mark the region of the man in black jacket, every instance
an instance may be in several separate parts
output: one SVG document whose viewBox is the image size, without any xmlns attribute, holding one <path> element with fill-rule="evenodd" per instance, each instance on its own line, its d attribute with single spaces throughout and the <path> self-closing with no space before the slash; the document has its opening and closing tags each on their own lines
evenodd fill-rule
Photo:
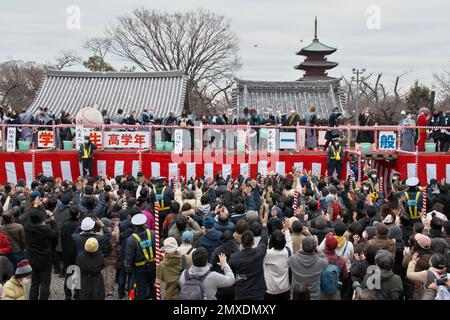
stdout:
<svg viewBox="0 0 450 320">
<path fill-rule="evenodd" d="M 111 233 L 110 229 L 103 224 L 98 218 L 94 221 L 91 217 L 87 217 L 82 220 L 81 225 L 81 232 L 79 233 L 77 232 L 73 233 L 72 237 L 75 242 L 77 248 L 77 252 L 79 253 L 83 252 L 85 243 L 88 238 L 92 237 L 96 238 L 99 244 L 100 249 L 105 255 L 111 248 L 109 242 L 110 237 L 111 239 Z M 100 231 L 96 233 L 96 229 Z"/>
<path fill-rule="evenodd" d="M 229 264 L 236 277 L 235 292 L 235 299 L 238 300 L 246 299 L 255 300 L 263 300 L 267 289 L 264 277 L 263 261 L 267 251 L 268 231 L 267 227 L 268 215 L 268 206 L 265 202 L 262 219 L 262 230 L 260 242 L 257 247 L 253 249 L 254 237 L 252 231 L 246 231 L 242 234 L 241 239 L 243 250 L 231 255 Z"/>
<path fill-rule="evenodd" d="M 71 289 L 67 287 L 67 280 L 70 275 L 71 274 L 67 274 L 67 268 L 71 265 L 75 265 L 77 256 L 77 247 L 72 235 L 78 231 L 80 227 L 80 220 L 79 222 L 80 212 L 76 206 L 71 206 L 69 210 L 70 216 L 70 220 L 63 223 L 60 233 L 60 238 L 63 260 L 64 265 L 63 268 L 63 272 L 65 275 L 64 287 L 65 297 L 66 300 L 72 300 L 72 293 Z M 78 291 L 76 288 L 75 293 L 75 299 L 78 295 Z"/>
<path fill-rule="evenodd" d="M 30 300 L 49 300 L 50 292 L 52 261 L 52 243 L 58 236 L 56 224 L 53 219 L 53 215 L 47 215 L 47 213 L 43 208 L 41 197 L 37 196 L 33 200 L 33 206 L 27 210 L 29 219 L 25 224 L 26 250 L 26 254 L 27 258 L 30 262 L 33 271 L 30 292 Z"/>
</svg>

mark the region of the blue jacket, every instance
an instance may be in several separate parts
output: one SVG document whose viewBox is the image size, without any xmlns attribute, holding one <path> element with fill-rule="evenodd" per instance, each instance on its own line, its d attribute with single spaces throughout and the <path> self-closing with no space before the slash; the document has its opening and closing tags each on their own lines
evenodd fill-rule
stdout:
<svg viewBox="0 0 450 320">
<path fill-rule="evenodd" d="M 198 247 L 204 247 L 208 252 L 208 257 L 210 261 L 212 254 L 217 247 L 218 247 L 220 238 L 221 238 L 222 232 L 221 232 L 214 229 L 209 231 L 205 234 L 201 236 L 198 242 Z"/>
<path fill-rule="evenodd" d="M 221 232 L 223 232 L 227 230 L 231 231 L 233 233 L 235 230 L 235 226 L 233 222 L 229 221 L 228 221 L 225 223 L 219 222 L 221 221 L 216 221 L 215 224 L 215 229 Z"/>
</svg>

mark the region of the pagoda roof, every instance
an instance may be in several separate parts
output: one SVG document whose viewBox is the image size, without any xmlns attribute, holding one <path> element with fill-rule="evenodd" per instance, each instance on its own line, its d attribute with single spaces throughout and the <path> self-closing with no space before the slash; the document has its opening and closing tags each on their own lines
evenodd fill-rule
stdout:
<svg viewBox="0 0 450 320">
<path fill-rule="evenodd" d="M 330 69 L 335 67 L 339 64 L 338 63 L 330 61 L 320 60 L 311 60 L 309 61 L 305 61 L 301 63 L 294 68 L 299 69 L 305 70 L 303 69 L 307 68 L 311 68 L 318 67 L 325 69 Z"/>
<path fill-rule="evenodd" d="M 315 38 L 310 45 L 301 49 L 300 51 L 295 54 L 300 55 L 308 55 L 311 53 L 317 53 L 317 52 L 330 54 L 335 52 L 337 49 L 326 45 L 322 43 L 316 38 Z"/>
</svg>

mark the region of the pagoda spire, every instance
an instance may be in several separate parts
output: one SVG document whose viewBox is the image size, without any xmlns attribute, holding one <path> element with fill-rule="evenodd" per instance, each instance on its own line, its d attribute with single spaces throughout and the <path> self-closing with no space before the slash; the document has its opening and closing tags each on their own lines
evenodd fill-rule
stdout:
<svg viewBox="0 0 450 320">
<path fill-rule="evenodd" d="M 333 53 L 338 49 L 325 45 L 318 40 L 317 33 L 318 24 L 317 20 L 317 16 L 315 16 L 314 27 L 314 38 L 312 42 L 307 46 L 303 48 L 295 54 L 301 55 L 306 57 L 304 61 L 295 67 L 296 69 L 305 71 L 303 77 L 299 79 L 300 81 L 309 80 L 329 80 L 334 78 L 328 76 L 326 70 L 332 69 L 338 65 L 336 62 L 328 61 L 329 60 L 325 57 Z"/>
<path fill-rule="evenodd" d="M 315 30 L 314 39 L 317 40 L 318 39 L 317 36 L 317 16 L 315 16 Z"/>
</svg>

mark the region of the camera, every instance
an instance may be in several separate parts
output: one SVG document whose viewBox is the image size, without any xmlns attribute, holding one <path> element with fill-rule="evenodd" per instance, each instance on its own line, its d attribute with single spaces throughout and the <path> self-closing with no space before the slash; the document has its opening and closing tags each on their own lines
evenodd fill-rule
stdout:
<svg viewBox="0 0 450 320">
<path fill-rule="evenodd" d="M 437 279 L 436 282 L 438 286 L 445 286 L 447 281 L 447 278 L 445 277 L 441 277 Z"/>
</svg>

